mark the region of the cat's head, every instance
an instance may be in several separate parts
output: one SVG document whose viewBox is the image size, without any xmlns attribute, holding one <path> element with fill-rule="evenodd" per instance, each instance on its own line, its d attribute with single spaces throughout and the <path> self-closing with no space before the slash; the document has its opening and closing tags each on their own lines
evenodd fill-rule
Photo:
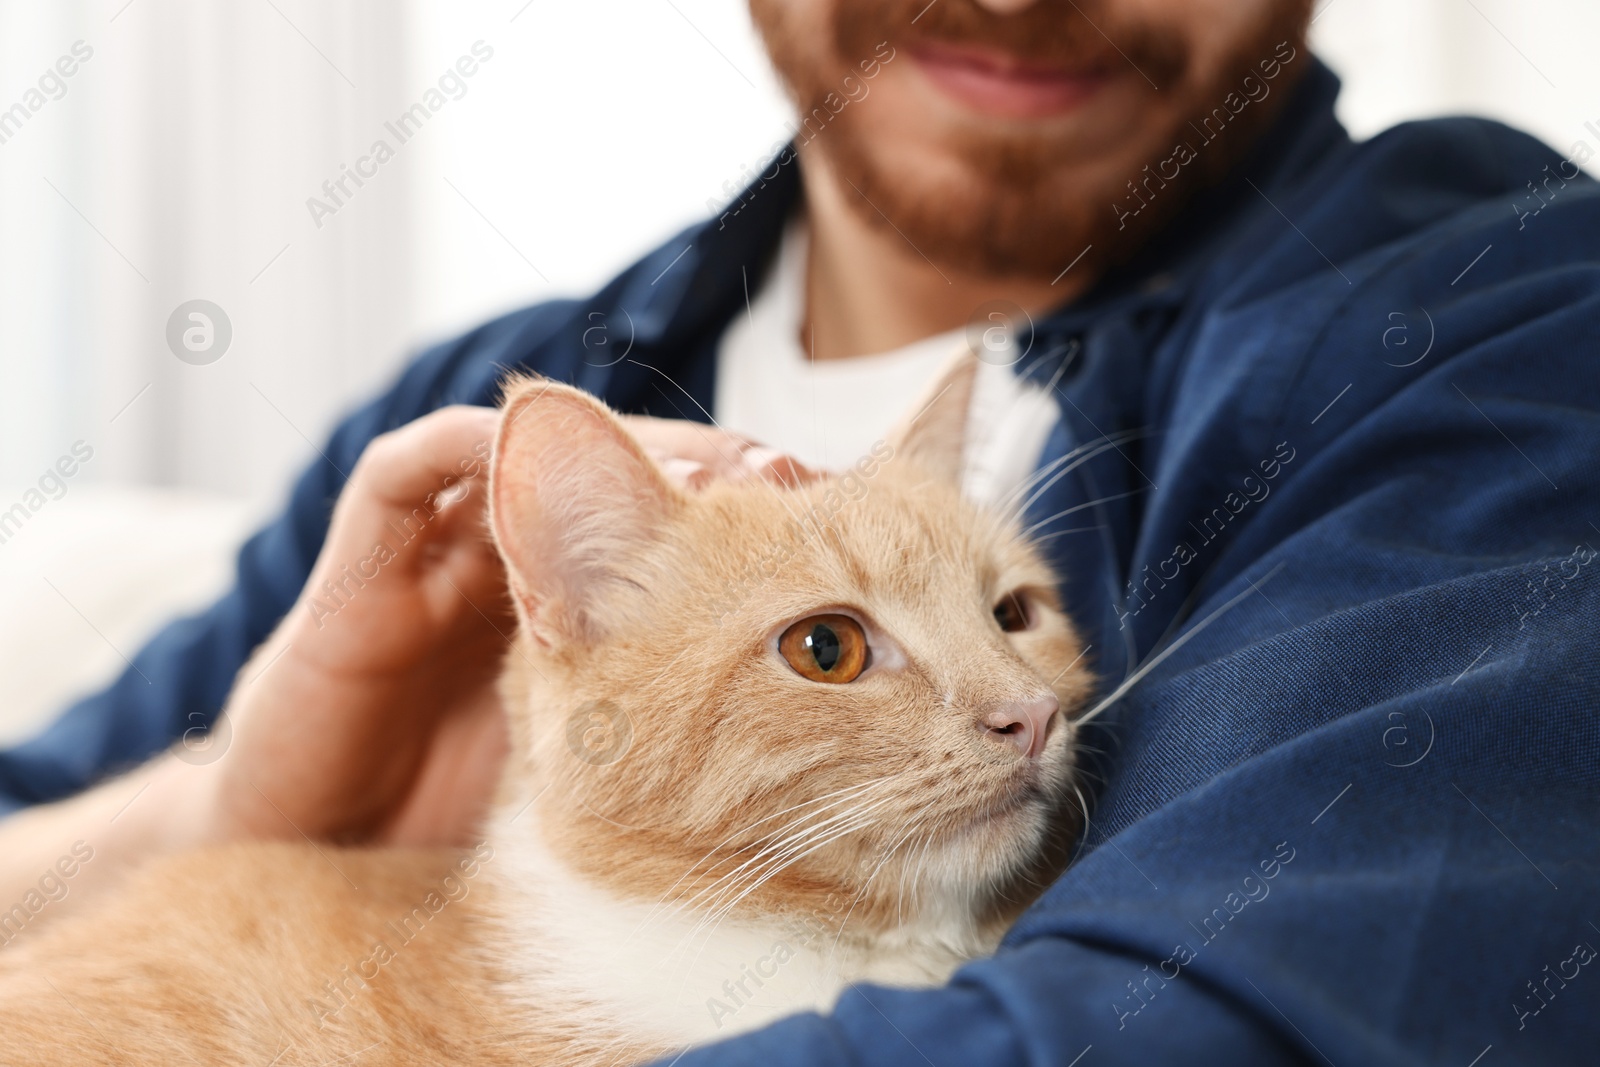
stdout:
<svg viewBox="0 0 1600 1067">
<path fill-rule="evenodd" d="M 521 626 L 505 689 L 514 727 L 508 792 L 538 799 L 540 831 L 564 859 L 621 894 L 697 909 L 793 910 L 869 930 L 924 916 L 1003 922 L 1055 868 L 1073 831 L 1071 712 L 1090 689 L 1080 642 L 1057 601 L 1057 579 L 1009 520 L 963 501 L 957 488 L 972 375 L 970 359 L 951 370 L 897 431 L 842 476 L 801 487 L 720 484 L 692 493 L 673 487 L 607 407 L 576 389 L 538 379 L 510 382 L 492 473 L 492 526 L 508 569 Z"/>
</svg>

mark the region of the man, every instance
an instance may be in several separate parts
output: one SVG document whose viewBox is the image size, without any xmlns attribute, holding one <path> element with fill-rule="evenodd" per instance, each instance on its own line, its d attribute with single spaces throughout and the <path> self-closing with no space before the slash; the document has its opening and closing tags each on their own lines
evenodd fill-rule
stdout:
<svg viewBox="0 0 1600 1067">
<path fill-rule="evenodd" d="M 520 311 L 423 355 L 390 391 L 345 421 L 295 490 L 289 511 L 244 547 L 237 588 L 206 614 L 164 630 L 118 682 L 0 761 L 0 781 L 12 807 L 58 800 L 184 736 L 173 752 L 76 798 L 32 809 L 0 828 L 8 901 L 78 837 L 97 849 L 57 914 L 139 855 L 242 835 L 441 842 L 468 834 L 503 744 L 490 685 L 503 645 L 497 569 L 476 535 L 487 411 L 497 379 L 515 365 L 574 382 L 635 413 L 720 421 L 819 463 L 850 460 L 800 427 L 845 406 L 868 435 L 934 358 L 919 346 L 968 336 L 1008 401 L 975 414 L 989 471 L 968 488 L 1017 500 L 1054 559 L 1103 685 L 1097 808 L 1079 859 L 1014 928 L 1001 952 L 934 991 L 853 990 L 828 1017 L 806 1016 L 678 1059 L 677 1064 L 1577 1063 L 1600 1036 L 1584 969 L 1594 960 L 1600 681 L 1591 643 L 1599 621 L 1600 380 L 1591 355 L 1600 318 L 1600 196 L 1578 170 L 1595 146 L 1559 154 L 1492 122 L 1457 120 L 1411 125 L 1354 146 L 1333 118 L 1336 79 L 1304 49 L 1310 3 L 1263 0 L 936 0 L 753 0 L 752 10 L 803 116 L 794 143 L 719 216 L 664 245 L 591 298 Z M 771 476 L 772 455 L 709 428 L 639 421 L 639 430 L 683 478 Z M 820 398 L 772 395 L 763 352 L 832 383 Z M 408 543 L 374 580 L 349 569 L 402 526 Z"/>
</svg>

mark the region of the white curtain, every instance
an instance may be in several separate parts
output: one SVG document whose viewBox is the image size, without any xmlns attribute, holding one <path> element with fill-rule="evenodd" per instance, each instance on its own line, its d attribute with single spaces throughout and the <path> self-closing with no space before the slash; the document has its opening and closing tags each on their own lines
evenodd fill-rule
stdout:
<svg viewBox="0 0 1600 1067">
<path fill-rule="evenodd" d="M 1588 121 L 1600 128 L 1600 70 L 1593 53 L 1600 36 L 1600 3 L 1584 0 L 1319 0 L 1313 38 L 1316 49 L 1345 79 L 1339 114 L 1355 134 L 1365 137 L 1406 118 L 1459 114 L 1486 115 L 1528 130 L 1566 154 L 1575 140 L 1583 139 L 1600 154 L 1600 136 L 1585 128 Z"/>
<path fill-rule="evenodd" d="M 412 218 L 408 172 L 386 172 L 318 230 L 303 203 L 372 141 L 377 118 L 406 85 L 406 8 L 383 2 L 142 0 L 70 5 L 0 2 L 0 107 L 29 102 L 26 93 L 64 56 L 81 56 L 59 99 L 45 98 L 0 148 L 0 483 L 25 483 L 79 439 L 95 453 L 79 478 L 202 487 L 232 493 L 279 484 L 287 464 L 299 462 L 339 408 L 387 372 L 410 337 Z M 196 297 L 216 303 L 232 323 L 231 346 L 208 366 L 181 362 L 168 347 L 165 325 L 173 308 Z"/>
<path fill-rule="evenodd" d="M 582 291 L 699 214 L 781 134 L 785 109 L 740 0 L 614 0 L 583 6 L 504 0 L 103 0 L 76 3 L 0 0 L 0 108 L 7 107 L 77 42 L 93 53 L 0 151 L 0 486 L 25 484 L 80 438 L 96 450 L 80 479 L 181 486 L 247 497 L 265 508 L 326 434 L 337 414 L 388 378 L 418 344 L 557 291 Z M 232 321 L 232 347 L 211 365 L 188 366 L 170 352 L 164 332 L 173 309 L 194 298 L 214 302 Z M 403 146 L 386 126 L 417 103 L 438 108 Z M 377 173 L 358 187 L 347 178 L 336 204 L 322 188 L 356 167 Z M 361 163 L 378 138 L 390 143 L 393 160 Z M 337 210 L 317 219 L 306 205 L 313 196 Z"/>
</svg>

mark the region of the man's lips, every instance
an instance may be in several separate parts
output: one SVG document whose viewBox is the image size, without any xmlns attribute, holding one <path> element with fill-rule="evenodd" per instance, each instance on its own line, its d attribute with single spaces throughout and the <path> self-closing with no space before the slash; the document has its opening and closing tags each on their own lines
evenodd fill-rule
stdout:
<svg viewBox="0 0 1600 1067">
<path fill-rule="evenodd" d="M 1080 106 L 1108 81 L 1108 75 L 1101 69 L 1070 70 L 1060 66 L 1026 61 L 992 50 L 928 43 L 910 49 L 916 64 L 939 89 L 973 110 L 1008 118 L 1037 118 L 1060 114 Z"/>
</svg>

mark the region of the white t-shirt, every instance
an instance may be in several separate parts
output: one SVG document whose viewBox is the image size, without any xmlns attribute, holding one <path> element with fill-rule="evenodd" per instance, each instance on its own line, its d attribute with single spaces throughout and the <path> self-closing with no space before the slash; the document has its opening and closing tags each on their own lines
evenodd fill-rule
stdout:
<svg viewBox="0 0 1600 1067">
<path fill-rule="evenodd" d="M 804 222 L 794 222 L 785 231 L 777 259 L 745 315 L 737 316 L 720 339 L 713 410 L 719 426 L 746 435 L 821 469 L 842 470 L 866 454 L 908 410 L 956 350 L 967 346 L 964 329 L 936 335 L 884 354 L 812 362 L 800 345 L 808 235 Z M 1028 479 L 1059 416 L 1054 400 L 1043 387 L 1019 379 L 1012 367 L 982 362 L 975 381 L 965 457 L 964 493 L 979 504 L 1001 502 Z"/>
</svg>

